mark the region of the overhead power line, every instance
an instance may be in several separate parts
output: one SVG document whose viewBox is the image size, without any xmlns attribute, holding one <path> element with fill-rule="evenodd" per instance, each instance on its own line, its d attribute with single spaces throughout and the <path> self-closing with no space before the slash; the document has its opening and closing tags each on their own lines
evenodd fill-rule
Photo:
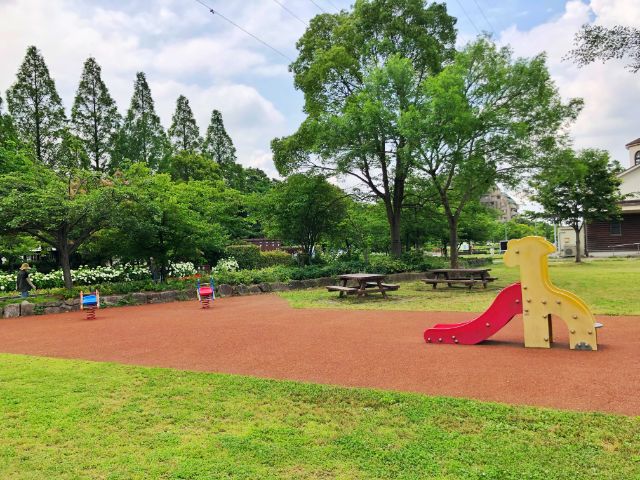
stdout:
<svg viewBox="0 0 640 480">
<path fill-rule="evenodd" d="M 194 0 L 206 8 L 207 8 L 212 15 L 217 16 L 223 19 L 246 34 L 250 36 L 279 55 L 291 62 L 295 61 L 290 57 L 258 37 L 252 33 L 248 31 L 228 18 L 218 11 L 215 10 L 201 0 Z"/>
<path fill-rule="evenodd" d="M 298 16 L 292 11 L 279 1 L 277 0 L 272 0 L 293 17 L 303 24 L 303 25 L 308 26 L 307 22 L 302 19 Z"/>
<path fill-rule="evenodd" d="M 489 27 L 491 32 L 494 33 L 496 32 L 495 28 L 494 28 L 489 20 L 485 14 L 483 9 L 478 1 L 479 0 L 473 0 L 484 19 Z"/>
<path fill-rule="evenodd" d="M 321 6 L 314 0 L 308 0 L 312 3 L 319 9 L 324 13 L 327 13 L 325 9 Z"/>
<path fill-rule="evenodd" d="M 338 12 L 340 12 L 340 8 L 339 8 L 330 0 L 325 0 Z"/>
<path fill-rule="evenodd" d="M 467 12 L 460 0 L 456 0 L 458 4 L 467 18 L 471 24 L 476 30 L 478 33 L 479 34 L 483 33 L 480 31 Z"/>
</svg>

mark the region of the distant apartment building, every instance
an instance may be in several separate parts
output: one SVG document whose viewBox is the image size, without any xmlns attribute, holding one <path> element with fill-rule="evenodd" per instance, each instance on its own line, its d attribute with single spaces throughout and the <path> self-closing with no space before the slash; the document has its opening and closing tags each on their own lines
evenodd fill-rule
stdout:
<svg viewBox="0 0 640 480">
<path fill-rule="evenodd" d="M 498 210 L 500 213 L 500 220 L 506 222 L 510 220 L 518 214 L 518 204 L 507 194 L 502 191 L 497 187 L 495 187 L 480 199 L 480 203 L 488 207 Z"/>
</svg>

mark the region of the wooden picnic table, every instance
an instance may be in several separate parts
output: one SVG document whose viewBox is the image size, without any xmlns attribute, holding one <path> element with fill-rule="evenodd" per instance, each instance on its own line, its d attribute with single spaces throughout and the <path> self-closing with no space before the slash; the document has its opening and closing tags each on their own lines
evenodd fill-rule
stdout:
<svg viewBox="0 0 640 480">
<path fill-rule="evenodd" d="M 435 269 L 427 270 L 426 274 L 432 274 L 431 278 L 422 279 L 424 283 L 431 284 L 434 290 L 439 283 L 446 283 L 450 287 L 454 284 L 461 284 L 467 286 L 470 290 L 473 285 L 481 283 L 485 289 L 488 283 L 497 279 L 490 276 L 490 268 L 459 268 L 457 269 Z"/>
<path fill-rule="evenodd" d="M 381 293 L 386 299 L 386 292 L 397 290 L 400 285 L 382 283 L 386 276 L 383 274 L 359 273 L 355 274 L 345 274 L 338 277 L 341 281 L 341 285 L 337 286 L 327 286 L 327 291 L 340 291 L 340 298 L 344 295 L 354 294 L 360 297 L 368 295 L 370 293 Z M 349 281 L 357 283 L 357 286 L 347 286 Z"/>
</svg>

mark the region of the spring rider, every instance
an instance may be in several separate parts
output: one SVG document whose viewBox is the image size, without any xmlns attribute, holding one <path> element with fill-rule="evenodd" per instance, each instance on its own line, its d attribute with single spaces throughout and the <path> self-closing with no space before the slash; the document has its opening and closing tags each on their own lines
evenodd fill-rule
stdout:
<svg viewBox="0 0 640 480">
<path fill-rule="evenodd" d="M 197 293 L 198 299 L 201 303 L 203 309 L 208 309 L 210 306 L 210 301 L 215 301 L 215 288 L 213 279 L 211 276 L 209 284 L 201 285 L 199 278 L 197 281 Z"/>
<path fill-rule="evenodd" d="M 94 320 L 96 317 L 96 309 L 100 309 L 100 303 L 99 290 L 94 291 L 96 292 L 84 294 L 84 292 L 80 291 L 80 310 L 87 310 L 86 315 L 86 320 Z"/>
</svg>

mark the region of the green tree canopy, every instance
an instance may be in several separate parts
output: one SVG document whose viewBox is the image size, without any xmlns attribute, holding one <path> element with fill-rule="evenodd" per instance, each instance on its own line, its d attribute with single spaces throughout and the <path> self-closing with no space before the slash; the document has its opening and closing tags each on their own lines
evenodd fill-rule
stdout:
<svg viewBox="0 0 640 480">
<path fill-rule="evenodd" d="M 211 180 L 221 180 L 222 178 L 219 165 L 213 162 L 205 156 L 193 151 L 180 151 L 172 155 L 169 164 L 168 172 L 174 181 Z"/>
<path fill-rule="evenodd" d="M 415 106 L 420 85 L 426 78 L 439 72 L 445 62 L 452 57 L 455 38 L 455 19 L 447 14 L 444 4 L 428 4 L 423 0 L 356 0 L 353 11 L 319 15 L 314 18 L 297 45 L 299 52 L 298 58 L 291 64 L 296 88 L 304 93 L 306 118 L 294 135 L 273 140 L 272 145 L 276 167 L 283 176 L 293 171 L 312 169 L 331 174 L 351 176 L 360 182 L 384 204 L 391 235 L 392 253 L 398 257 L 401 253 L 400 222 L 405 193 L 405 183 L 414 168 L 415 152 L 410 149 L 401 128 L 403 116 Z"/>
<path fill-rule="evenodd" d="M 576 152 L 571 149 L 562 149 L 553 155 L 532 182 L 534 193 L 532 199 L 540 204 L 545 211 L 538 216 L 560 223 L 565 223 L 574 229 L 576 236 L 576 263 L 581 261 L 580 231 L 583 227 L 585 221 L 616 219 L 620 214 L 619 202 L 624 199 L 618 189 L 621 181 L 617 174 L 622 170 L 618 163 L 611 163 L 608 152 L 595 149 L 587 149 Z"/>
<path fill-rule="evenodd" d="M 68 172 L 63 175 L 39 164 L 32 164 L 30 168 L 6 174 L 0 176 L 0 233 L 9 234 L 27 234 L 56 249 L 59 262 L 62 268 L 66 287 L 71 289 L 70 257 L 78 248 L 94 234 L 107 225 L 108 220 L 116 202 L 112 183 L 89 172 L 83 171 Z"/>
<path fill-rule="evenodd" d="M 176 108 L 172 118 L 172 123 L 168 131 L 169 139 L 174 150 L 178 152 L 196 152 L 202 141 L 200 137 L 199 129 L 196 122 L 188 100 L 185 96 L 181 95 L 177 98 Z"/>
<path fill-rule="evenodd" d="M 57 151 L 61 138 L 61 133 L 66 123 L 66 118 L 61 99 L 42 56 L 35 46 L 30 46 L 18 71 L 16 82 L 8 89 L 7 94 L 8 107 L 20 135 L 34 150 L 36 158 L 41 162 L 53 167 L 57 161 Z"/>
<path fill-rule="evenodd" d="M 450 234 L 450 245 L 458 245 L 459 220 L 469 202 L 476 201 L 496 183 L 513 184 L 519 181 L 525 172 L 534 167 L 555 143 L 566 125 L 576 117 L 582 106 L 581 100 L 572 100 L 563 104 L 547 69 L 544 56 L 540 55 L 531 59 L 513 59 L 509 48 L 498 48 L 487 39 L 481 38 L 456 54 L 454 61 L 441 72 L 425 80 L 420 88 L 420 102 L 402 119 L 401 128 L 409 145 L 418 152 L 417 166 L 421 174 L 430 181 L 437 194 L 448 222 Z M 457 250 L 452 248 L 451 267 L 457 267 Z"/>
<path fill-rule="evenodd" d="M 346 196 L 343 191 L 327 182 L 325 178 L 319 175 L 311 176 L 300 174 L 290 176 L 267 193 L 261 206 L 263 225 L 268 233 L 275 237 L 302 247 L 306 255 L 310 259 L 314 248 L 322 238 L 328 238 L 337 232 L 338 228 L 345 216 L 347 207 Z"/>
<path fill-rule="evenodd" d="M 148 166 L 153 172 L 164 167 L 170 153 L 170 145 L 159 118 L 155 111 L 154 102 L 144 72 L 138 72 L 134 86 L 134 93 L 121 130 L 118 136 L 118 168 L 125 167 L 129 164 L 141 162 Z"/>
<path fill-rule="evenodd" d="M 210 123 L 207 129 L 203 144 L 203 153 L 207 155 L 214 161 L 221 165 L 226 165 L 236 163 L 236 150 L 232 140 L 226 131 L 223 121 L 221 112 L 217 110 L 213 110 L 211 116 Z"/>
<path fill-rule="evenodd" d="M 154 174 L 143 164 L 138 163 L 131 166 L 124 174 L 124 181 L 120 189 L 120 194 L 123 199 L 114 215 L 113 226 L 119 230 L 121 239 L 120 243 L 123 256 L 136 259 L 153 257 L 161 268 L 164 279 L 169 261 L 187 260 L 197 262 L 204 258 L 204 252 L 222 248 L 226 240 L 226 234 L 217 219 L 205 217 L 200 209 L 193 208 L 194 204 L 208 201 L 200 196 L 200 188 L 196 189 L 191 183 L 175 184 L 167 174 Z"/>
<path fill-rule="evenodd" d="M 85 61 L 80 81 L 74 101 L 71 114 L 72 132 L 81 140 L 85 150 L 90 159 L 90 167 L 99 172 L 105 171 L 109 164 L 117 134 L 122 120 L 115 103 L 101 77 L 101 68 L 92 56 Z"/>
</svg>

